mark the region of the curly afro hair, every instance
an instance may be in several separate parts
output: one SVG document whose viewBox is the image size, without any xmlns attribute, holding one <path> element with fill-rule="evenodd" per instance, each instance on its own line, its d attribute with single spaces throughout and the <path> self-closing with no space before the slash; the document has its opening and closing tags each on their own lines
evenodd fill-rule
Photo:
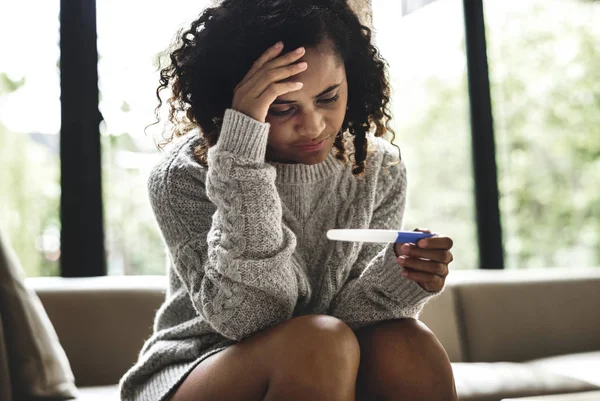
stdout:
<svg viewBox="0 0 600 401">
<path fill-rule="evenodd" d="M 371 30 L 362 24 L 345 0 L 223 0 L 219 4 L 205 9 L 187 30 L 180 31 L 169 55 L 170 64 L 160 71 L 160 83 L 156 91 L 159 103 L 155 111 L 159 123 L 159 110 L 163 103 L 160 96 L 162 90 L 170 87 L 171 95 L 167 101 L 169 108 L 168 119 L 172 126 L 160 147 L 199 126 L 201 141 L 195 152 L 198 162 L 207 167 L 207 150 L 217 143 L 224 112 L 232 103 L 234 89 L 250 68 L 253 63 L 268 47 L 282 39 L 284 45 L 283 54 L 301 46 L 315 47 L 327 39 L 334 45 L 333 51 L 345 64 L 348 86 L 348 108 L 341 130 L 334 143 L 336 158 L 347 163 L 346 149 L 352 141 L 351 153 L 354 175 L 363 175 L 368 148 L 366 134 L 374 128 L 374 136 L 383 136 L 388 130 L 395 139 L 395 132 L 388 126 L 392 116 L 389 110 L 390 90 L 387 74 L 387 64 L 371 41 Z"/>
</svg>

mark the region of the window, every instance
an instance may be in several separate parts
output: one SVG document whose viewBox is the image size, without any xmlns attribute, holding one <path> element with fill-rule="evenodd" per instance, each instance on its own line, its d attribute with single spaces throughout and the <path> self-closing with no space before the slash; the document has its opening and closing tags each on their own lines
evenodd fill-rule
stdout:
<svg viewBox="0 0 600 401">
<path fill-rule="evenodd" d="M 149 203 L 146 184 L 149 171 L 160 156 L 154 140 L 162 141 L 160 129 L 163 123 L 148 128 L 145 135 L 145 127 L 154 122 L 154 109 L 157 104 L 155 93 L 158 82 L 158 57 L 168 46 L 180 27 L 187 27 L 191 21 L 197 17 L 208 3 L 203 1 L 177 0 L 167 6 L 150 3 L 143 5 L 143 18 L 140 13 L 141 3 L 133 2 L 105 1 L 97 3 L 98 31 L 100 110 L 104 118 L 104 123 L 101 128 L 102 141 L 104 209 L 108 274 L 164 274 L 166 266 L 164 246 Z"/>
<path fill-rule="evenodd" d="M 597 43 L 600 36 L 600 4 L 584 0 L 528 0 L 513 2 L 485 0 L 485 9 L 491 91 L 494 116 L 502 224 L 507 268 L 600 266 L 600 103 L 600 48 Z"/>
<path fill-rule="evenodd" d="M 392 126 L 396 132 L 395 142 L 400 148 L 407 167 L 408 181 L 408 200 L 404 223 L 405 229 L 426 228 L 448 235 L 454 239 L 455 268 L 476 268 L 478 261 L 474 204 L 468 95 L 466 75 L 465 36 L 462 2 L 458 0 L 440 0 L 416 10 L 412 8 L 403 9 L 402 1 L 373 0 L 373 10 L 376 45 L 390 66 L 393 108 Z"/>
<path fill-rule="evenodd" d="M 600 113 L 600 51 L 597 42 L 600 32 L 600 3 L 590 0 L 527 0 L 520 2 L 485 1 L 487 47 L 496 138 L 496 150 L 506 265 L 510 268 L 586 266 L 600 266 Z M 404 228 L 427 227 L 455 238 L 455 268 L 476 268 L 478 258 L 476 232 L 462 0 L 372 0 L 375 42 L 390 65 L 395 136 L 408 169 L 409 190 Z M 163 243 L 148 202 L 146 185 L 148 172 L 160 156 L 155 139 L 160 141 L 162 124 L 144 129 L 154 121 L 155 91 L 158 81 L 157 61 L 179 28 L 188 26 L 210 1 L 175 0 L 168 8 L 144 5 L 142 18 L 137 4 L 107 0 L 97 3 L 100 106 L 104 119 L 102 126 L 104 211 L 109 274 L 164 274 L 166 265 Z M 9 57 L 0 58 L 0 177 L 0 230 L 10 238 L 28 276 L 59 274 L 60 247 L 60 171 L 59 148 L 60 113 L 59 56 L 59 1 L 11 3 L 10 12 L 0 13 L 0 51 Z"/>
<path fill-rule="evenodd" d="M 10 240 L 28 277 L 59 275 L 60 235 L 59 204 L 60 200 L 60 182 L 59 141 L 60 121 L 59 46 L 59 2 L 23 0 L 0 6 L 0 52 L 3 56 L 0 60 L 0 158 L 2 165 L 0 172 L 0 229 Z"/>
</svg>

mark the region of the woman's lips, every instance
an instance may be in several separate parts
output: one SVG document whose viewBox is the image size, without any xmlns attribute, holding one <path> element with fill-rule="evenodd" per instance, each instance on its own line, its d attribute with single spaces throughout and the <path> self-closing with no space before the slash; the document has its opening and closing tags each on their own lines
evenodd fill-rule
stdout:
<svg viewBox="0 0 600 401">
<path fill-rule="evenodd" d="M 328 138 L 323 139 L 323 140 L 312 145 L 298 145 L 298 148 L 305 151 L 315 151 L 319 150 L 323 147 L 325 143 Z"/>
</svg>

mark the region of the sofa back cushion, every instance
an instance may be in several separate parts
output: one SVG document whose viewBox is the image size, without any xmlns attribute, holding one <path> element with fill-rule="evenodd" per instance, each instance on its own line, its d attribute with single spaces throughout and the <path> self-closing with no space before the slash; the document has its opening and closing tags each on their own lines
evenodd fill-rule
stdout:
<svg viewBox="0 0 600 401">
<path fill-rule="evenodd" d="M 600 271 L 580 274 L 568 270 L 556 271 L 549 270 L 533 272 L 491 272 L 487 271 L 467 272 L 452 272 L 443 293 L 426 304 L 420 318 L 437 336 L 453 362 L 482 361 L 521 361 L 574 352 L 600 350 Z M 154 315 L 164 300 L 167 277 L 146 277 L 134 276 L 67 279 L 55 278 L 30 278 L 27 283 L 37 292 L 52 322 L 69 359 L 78 385 L 85 386 L 113 384 L 133 365 L 144 342 L 151 335 Z"/>
<path fill-rule="evenodd" d="M 69 278 L 29 278 L 27 284 L 33 287 L 39 296 L 52 322 L 69 359 L 78 386 L 99 386 L 117 383 L 123 375 L 136 361 L 140 350 L 145 340 L 151 335 L 154 316 L 165 297 L 166 277 L 119 277 Z"/>
<path fill-rule="evenodd" d="M 134 364 L 144 341 L 151 335 L 154 315 L 164 300 L 167 280 L 164 276 L 147 277 L 135 276 L 118 277 L 74 278 L 29 278 L 28 283 L 38 294 L 53 324 L 70 361 L 78 386 L 102 385 L 116 383 L 129 367 Z M 455 313 L 456 298 L 453 288 L 450 284 L 442 294 L 427 303 L 420 318 L 436 335 L 446 350 L 451 360 L 459 362 L 464 360 L 458 329 L 458 318 Z"/>
<path fill-rule="evenodd" d="M 471 281 L 465 280 L 454 288 L 459 306 L 460 322 L 466 360 L 476 362 L 503 361 L 522 361 L 555 355 L 600 350 L 600 271 L 551 270 L 542 271 L 494 272 Z"/>
<path fill-rule="evenodd" d="M 448 283 L 442 293 L 428 302 L 423 309 L 419 319 L 431 329 L 444 347 L 449 357 L 452 362 L 464 362 L 464 357 L 463 346 L 461 342 L 460 331 L 459 318 L 456 312 L 456 288 L 452 283 Z"/>
</svg>

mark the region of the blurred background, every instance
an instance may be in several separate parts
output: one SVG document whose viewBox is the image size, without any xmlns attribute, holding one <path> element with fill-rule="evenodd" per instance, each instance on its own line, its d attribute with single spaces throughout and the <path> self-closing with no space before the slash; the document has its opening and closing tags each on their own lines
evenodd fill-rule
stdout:
<svg viewBox="0 0 600 401">
<path fill-rule="evenodd" d="M 505 269 L 600 267 L 600 40 L 600 2 L 581 0 L 483 0 L 490 88 L 493 115 L 504 265 Z M 426 227 L 450 236 L 455 240 L 453 269 L 480 268 L 475 203 L 463 0 L 422 1 L 419 7 L 411 7 L 411 1 L 372 0 L 376 44 L 389 64 L 393 90 L 393 126 L 408 169 L 409 195 L 404 228 Z M 165 274 L 165 254 L 160 234 L 148 203 L 146 186 L 147 174 L 160 155 L 154 143 L 161 138 L 161 124 L 143 130 L 154 121 L 155 92 L 158 81 L 158 62 L 179 28 L 187 26 L 210 0 L 171 0 L 168 7 L 158 2 L 144 2 L 142 17 L 138 1 L 97 0 L 97 11 L 99 108 L 104 120 L 101 124 L 102 195 L 107 273 L 111 275 Z M 61 197 L 60 138 L 61 122 L 59 24 L 59 0 L 24 0 L 0 4 L 0 230 L 8 235 L 28 276 L 60 276 L 61 238 L 60 201 Z"/>
</svg>

